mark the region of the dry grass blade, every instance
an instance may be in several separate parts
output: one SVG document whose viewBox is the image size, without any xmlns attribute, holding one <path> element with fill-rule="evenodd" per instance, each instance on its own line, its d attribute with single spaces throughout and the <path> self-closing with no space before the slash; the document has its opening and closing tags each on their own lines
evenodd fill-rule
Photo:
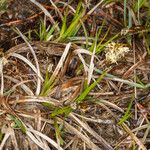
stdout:
<svg viewBox="0 0 150 150">
<path fill-rule="evenodd" d="M 133 129 L 132 132 L 137 132 L 144 129 L 148 128 L 150 125 L 148 124 L 144 124 L 146 125 L 143 125 Z"/>
<path fill-rule="evenodd" d="M 70 8 L 70 11 L 71 9 L 74 14 L 76 11 L 72 6 L 65 2 L 61 1 L 58 3 L 65 5 L 63 6 L 68 6 L 66 7 Z"/>
<path fill-rule="evenodd" d="M 34 58 L 36 64 L 37 70 L 37 77 L 39 77 L 41 76 L 40 69 L 39 65 L 38 60 L 34 51 L 32 47 L 25 37 L 20 31 L 17 27 L 16 30 L 25 42 L 28 46 Z M 37 86 L 35 94 L 38 95 L 40 94 L 41 86 L 41 80 L 38 78 L 37 79 Z"/>
<path fill-rule="evenodd" d="M 2 133 L 5 134 L 3 139 L 0 145 L 0 150 L 2 150 L 4 146 L 7 141 L 7 140 L 10 136 L 15 150 L 19 150 L 16 138 L 14 132 L 14 130 L 10 127 L 6 128 L 8 127 L 4 126 L 2 128 Z"/>
<path fill-rule="evenodd" d="M 2 58 L 0 58 L 0 74 L 1 80 L 1 84 L 0 88 L 1 86 L 0 90 L 0 94 L 2 97 L 4 90 L 4 82 L 3 71 L 4 59 Z"/>
<path fill-rule="evenodd" d="M 66 46 L 66 47 L 61 57 L 61 58 L 58 63 L 50 79 L 50 80 L 54 80 L 55 78 L 55 76 L 56 78 L 60 70 L 63 66 L 63 65 L 68 53 L 69 53 L 69 48 L 70 50 L 71 43 L 68 43 Z"/>
<path fill-rule="evenodd" d="M 113 95 L 114 95 L 114 92 L 100 92 L 102 93 L 98 92 L 90 92 L 89 95 L 98 96 Z"/>
<path fill-rule="evenodd" d="M 73 133 L 79 138 L 86 143 L 91 150 L 102 150 L 92 142 L 91 139 L 88 138 L 75 128 L 68 123 L 66 121 L 65 124 L 66 130 L 68 130 L 72 133 Z M 59 119 L 60 122 L 65 122 L 63 120 Z"/>
<path fill-rule="evenodd" d="M 145 143 L 146 139 L 148 136 L 150 132 L 150 126 L 148 126 L 142 139 L 142 142 Z"/>
<path fill-rule="evenodd" d="M 62 106 L 62 102 L 60 102 L 60 101 L 50 97 L 43 97 L 29 96 L 25 96 L 22 100 L 21 98 L 16 101 L 15 99 L 13 102 L 13 100 L 8 103 L 13 104 L 28 103 L 35 103 L 33 102 L 37 103 L 35 102 L 40 103 L 45 103 L 43 102 L 56 106 Z"/>
<path fill-rule="evenodd" d="M 87 14 L 87 15 L 91 15 L 96 9 L 98 7 L 105 1 L 103 0 L 102 0 L 98 3 L 96 3 L 98 4 L 94 6 Z"/>
<path fill-rule="evenodd" d="M 87 66 L 86 67 L 86 63 L 85 60 L 81 54 L 83 53 L 84 54 L 92 55 L 92 53 L 84 49 L 77 49 L 73 52 L 79 56 L 79 58 L 81 61 L 84 67 L 85 72 L 87 73 L 89 70 Z"/>
<path fill-rule="evenodd" d="M 74 115 L 79 117 L 89 122 L 93 122 L 101 124 L 111 124 L 114 123 L 110 120 L 106 120 L 98 119 L 88 118 L 82 115 L 77 114 L 73 113 Z"/>
<path fill-rule="evenodd" d="M 10 128 L 12 134 L 11 135 L 11 140 L 15 150 L 19 150 L 18 146 L 17 141 L 14 130 L 12 129 L 14 128 Z"/>
<path fill-rule="evenodd" d="M 127 125 L 123 123 L 122 125 L 123 127 L 126 131 L 132 138 L 137 144 L 139 147 L 139 149 L 146 150 L 148 149 L 144 146 L 144 144 L 138 139 L 140 138 L 137 138 L 135 134 L 129 129 Z"/>
<path fill-rule="evenodd" d="M 60 30 L 57 24 L 51 15 L 40 3 L 35 0 L 30 0 L 30 1 L 40 8 L 44 13 L 45 15 L 49 17 L 50 20 L 53 25 L 56 25 L 56 28 L 59 32 Z"/>
<path fill-rule="evenodd" d="M 31 89 L 22 82 L 21 82 L 18 80 L 12 77 L 6 75 L 3 77 L 17 84 L 20 84 L 20 87 L 24 90 L 27 95 L 34 95 Z M 26 82 L 26 81 L 25 80 L 25 82 Z M 23 83 L 23 84 L 22 85 L 22 83 Z"/>
<path fill-rule="evenodd" d="M 65 150 L 66 149 L 73 143 L 78 139 L 76 135 L 69 141 L 71 142 L 67 142 L 69 143 L 64 147 L 62 148 Z"/>
<path fill-rule="evenodd" d="M 108 108 L 105 104 L 101 103 L 96 103 L 98 104 L 110 113 L 116 120 L 117 121 L 119 121 L 119 117 L 116 115 L 114 115 L 116 114 L 112 112 L 111 109 Z M 120 110 L 119 109 L 119 111 L 120 111 Z"/>
<path fill-rule="evenodd" d="M 88 73 L 88 86 L 90 84 L 92 77 L 92 76 L 94 69 L 94 60 L 96 49 L 96 45 L 95 43 L 94 48 L 92 54 L 90 63 Z"/>
<path fill-rule="evenodd" d="M 5 149 L 27 149 L 35 150 L 39 149 L 48 150 L 54 149 L 63 150 L 111 150 L 130 149 L 145 150 L 150 148 L 150 141 L 150 100 L 150 63 L 149 59 L 150 51 L 150 39 L 149 35 L 150 27 L 150 22 L 147 12 L 150 8 L 147 0 L 142 1 L 131 0 L 133 1 L 121 0 L 117 1 L 111 0 L 95 0 L 65 1 L 51 0 L 47 1 L 33 0 L 0 0 L 0 8 L 4 8 L 5 12 L 0 12 L 0 21 L 2 28 L 0 28 L 0 150 Z M 12 26 L 18 26 L 19 29 L 10 30 Z M 15 38 L 16 33 L 20 35 Z M 2 4 L 6 2 L 5 6 Z"/>
<path fill-rule="evenodd" d="M 82 48 L 74 50 L 74 53 L 77 54 L 84 54 L 91 55 L 92 57 L 92 52 L 89 51 L 85 49 Z M 98 59 L 95 55 L 93 56 L 96 57 Z"/>
<path fill-rule="evenodd" d="M 86 124 L 79 119 L 74 115 L 73 114 L 72 112 L 69 116 L 70 117 L 76 121 L 78 123 L 88 132 L 99 141 L 104 148 L 108 150 L 113 150 L 113 148 L 99 135 L 91 128 L 87 125 L 89 124 Z"/>
<path fill-rule="evenodd" d="M 10 131 L 9 133 L 8 131 L 4 136 L 4 137 L 0 145 L 0 150 L 2 150 L 7 140 L 11 135 Z"/>
<path fill-rule="evenodd" d="M 45 150 L 45 146 L 44 148 L 45 144 L 42 143 L 42 139 L 40 142 L 36 137 L 36 136 L 40 139 L 41 138 L 45 140 L 55 147 L 57 150 L 58 148 L 59 147 L 59 150 L 63 150 L 64 149 L 58 146 L 58 145 L 55 141 L 50 138 L 42 133 L 31 128 L 27 128 L 27 135 L 40 147 L 44 150 Z"/>
<path fill-rule="evenodd" d="M 79 53 L 78 55 L 80 60 L 81 60 L 82 63 L 84 68 L 85 73 L 87 73 L 89 69 L 88 68 L 84 59 L 82 55 Z"/>
<path fill-rule="evenodd" d="M 32 141 L 42 149 L 44 150 L 48 148 L 48 150 L 51 150 L 46 146 L 45 146 L 44 142 L 38 138 L 38 139 L 34 136 L 35 135 L 30 132 L 28 130 L 27 133 L 26 133 Z"/>
<path fill-rule="evenodd" d="M 104 105 L 108 105 L 108 106 L 113 108 L 123 113 L 124 113 L 124 110 L 116 105 L 106 100 L 101 99 L 95 102 L 95 103 L 99 104 L 103 103 Z"/>
<path fill-rule="evenodd" d="M 63 16 L 61 12 L 59 10 L 55 4 L 52 0 L 50 0 L 50 1 L 52 5 L 58 13 L 61 19 L 62 20 L 63 20 Z"/>
<path fill-rule="evenodd" d="M 9 95 L 16 90 L 16 88 L 20 86 L 25 87 L 21 89 L 25 89 L 23 90 L 29 95 L 33 95 L 32 91 L 24 84 L 32 81 L 28 80 L 27 81 L 23 81 L 19 82 L 18 80 L 18 84 L 17 82 L 12 88 L 11 86 L 11 90 L 10 88 L 6 93 L 5 91 L 4 96 L 8 96 Z M 17 81 L 17 80 L 16 79 L 16 81 Z M 29 91 L 30 91 L 30 92 L 29 93 Z"/>
<path fill-rule="evenodd" d="M 12 53 L 11 56 L 15 57 L 21 60 L 27 64 L 37 75 L 38 72 L 35 66 L 27 59 L 23 56 L 19 54 L 16 53 Z M 40 81 L 44 81 L 43 77 L 41 76 L 38 77 L 42 80 Z"/>
</svg>

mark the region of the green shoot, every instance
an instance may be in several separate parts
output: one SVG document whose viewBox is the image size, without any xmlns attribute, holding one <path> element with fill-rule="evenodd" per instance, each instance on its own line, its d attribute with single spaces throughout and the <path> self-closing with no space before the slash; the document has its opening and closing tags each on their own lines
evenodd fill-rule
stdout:
<svg viewBox="0 0 150 150">
<path fill-rule="evenodd" d="M 106 74 L 106 71 L 104 71 L 100 77 L 95 81 L 97 82 L 94 82 L 84 90 L 81 94 L 76 100 L 76 101 L 78 104 L 84 101 L 89 92 L 96 87 L 97 84 L 102 81 L 102 80 Z"/>
<path fill-rule="evenodd" d="M 91 53 L 96 45 L 97 47 L 97 40 L 99 37 L 100 33 L 102 29 L 102 26 L 98 31 L 97 33 L 96 31 L 96 35 L 92 44 L 90 48 Z"/>
<path fill-rule="evenodd" d="M 148 55 L 150 55 L 150 51 L 149 47 L 147 51 Z"/>
<path fill-rule="evenodd" d="M 119 36 L 119 33 L 117 34 L 111 38 L 106 42 L 103 44 L 100 43 L 102 42 L 98 43 L 96 51 L 97 54 L 98 52 L 98 54 L 102 52 L 103 50 L 108 44 L 109 43 L 111 42 Z M 107 32 L 106 33 L 107 35 Z"/>
<path fill-rule="evenodd" d="M 98 44 L 96 43 L 97 44 L 96 49 L 96 53 L 99 54 L 104 48 L 105 47 L 109 44 L 107 43 L 110 43 L 111 42 L 119 36 L 119 33 L 114 36 L 108 40 L 106 41 L 108 42 L 103 43 L 103 42 L 106 38 L 110 30 L 110 28 L 108 28 L 107 32 L 105 34 L 101 40 L 100 40 Z M 95 38 L 96 39 L 99 39 L 102 32 L 103 26 L 104 28 L 105 21 L 106 20 L 104 20 L 101 26 L 98 30 L 97 34 Z M 90 51 L 92 51 L 94 47 L 95 43 L 94 41 L 92 45 L 90 48 Z M 97 40 L 93 40 L 95 41 Z"/>
<path fill-rule="evenodd" d="M 62 39 L 61 38 L 67 29 L 67 24 L 66 26 L 67 22 L 67 17 L 68 9 L 67 9 L 64 16 L 62 21 L 62 25 L 60 33 L 60 37 L 58 38 Z"/>
<path fill-rule="evenodd" d="M 57 119 L 55 116 L 54 120 L 54 124 L 56 136 L 56 138 L 58 142 L 59 143 L 61 144 L 59 145 L 63 145 L 64 142 L 61 136 L 61 126 L 62 125 L 58 126 Z"/>
<path fill-rule="evenodd" d="M 28 32 L 28 36 L 27 36 L 30 42 L 31 40 L 32 42 L 32 36 L 31 35 L 32 31 L 30 29 Z"/>
<path fill-rule="evenodd" d="M 82 17 L 84 13 L 84 9 L 82 7 L 82 2 L 79 2 L 78 7 L 77 5 L 76 13 L 75 13 L 73 18 L 69 26 L 67 28 L 67 11 L 63 19 L 63 22 L 62 27 L 60 33 L 60 37 L 59 35 L 58 41 L 63 41 L 67 40 L 67 38 L 71 37 L 76 35 L 81 26 L 80 20 Z"/>
<path fill-rule="evenodd" d="M 14 126 L 12 127 L 17 128 L 22 129 L 20 130 L 24 133 L 26 133 L 26 128 L 23 123 L 20 119 L 11 115 L 10 117 L 13 122 L 14 120 Z"/>
<path fill-rule="evenodd" d="M 53 27 L 50 26 L 46 27 L 46 23 L 45 25 L 44 21 L 41 20 L 39 32 L 39 34 L 36 30 L 35 32 L 39 38 L 41 42 L 42 41 L 50 41 L 53 36 L 52 34 L 53 34 L 57 25 L 58 24 L 51 26 Z"/>
<path fill-rule="evenodd" d="M 66 107 L 57 108 L 49 115 L 53 118 L 60 115 L 65 115 L 65 117 L 69 115 L 70 111 L 71 113 L 73 109 L 69 106 L 64 106 Z"/>
<path fill-rule="evenodd" d="M 143 86 L 146 86 L 146 84 L 145 84 L 140 80 L 138 76 L 136 76 L 136 79 L 137 83 L 138 83 Z"/>
<path fill-rule="evenodd" d="M 127 110 L 124 115 L 119 122 L 118 125 L 122 125 L 131 115 L 130 111 L 132 107 L 132 105 L 133 99 L 132 99 L 129 104 Z"/>
<path fill-rule="evenodd" d="M 58 80 L 51 79 L 49 76 L 48 70 L 47 69 L 46 74 L 43 86 L 42 91 L 40 95 L 43 96 L 49 95 L 48 94 L 49 92 L 54 86 L 57 81 Z"/>
<path fill-rule="evenodd" d="M 147 33 L 146 38 L 146 44 L 148 45 L 147 48 L 147 52 L 150 57 L 150 47 L 149 49 L 150 41 L 150 37 Z"/>
</svg>

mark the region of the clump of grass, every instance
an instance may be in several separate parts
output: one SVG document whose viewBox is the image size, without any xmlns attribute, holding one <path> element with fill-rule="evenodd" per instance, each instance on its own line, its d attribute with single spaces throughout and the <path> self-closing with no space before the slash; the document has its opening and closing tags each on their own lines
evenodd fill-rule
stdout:
<svg viewBox="0 0 150 150">
<path fill-rule="evenodd" d="M 67 18 L 68 14 L 68 10 L 67 9 L 63 18 L 62 25 L 59 37 L 57 40 L 60 41 L 65 41 L 70 37 L 74 37 L 77 33 L 79 30 L 81 26 L 80 20 L 83 16 L 85 12 L 85 8 L 82 7 L 82 3 L 81 1 L 79 2 L 74 15 L 72 21 L 71 21 L 69 26 L 67 26 L 68 21 Z"/>
<path fill-rule="evenodd" d="M 54 32 L 57 25 L 54 25 L 50 26 L 50 24 L 47 28 L 45 20 L 44 21 L 42 20 L 41 19 L 39 31 L 40 32 L 36 31 L 35 32 L 40 40 L 41 41 L 50 41 L 52 39 L 53 35 Z"/>
<path fill-rule="evenodd" d="M 71 45 L 71 43 L 68 43 L 66 46 L 66 47 L 61 57 L 61 58 L 58 63 L 57 66 L 54 71 L 52 75 L 51 76 L 51 77 L 48 76 L 48 72 L 47 70 L 46 76 L 42 91 L 41 90 L 41 95 L 45 96 L 48 95 L 49 92 L 56 83 L 59 78 L 58 74 L 59 74 L 60 69 L 62 68 L 68 53 Z"/>
</svg>

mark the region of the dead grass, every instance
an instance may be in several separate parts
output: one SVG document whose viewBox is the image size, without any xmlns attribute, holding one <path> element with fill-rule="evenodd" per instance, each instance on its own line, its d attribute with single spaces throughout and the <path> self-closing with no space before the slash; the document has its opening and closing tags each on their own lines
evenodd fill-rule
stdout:
<svg viewBox="0 0 150 150">
<path fill-rule="evenodd" d="M 146 9 L 150 7 L 146 3 L 137 9 L 137 2 L 134 3 L 130 2 L 125 3 L 117 2 L 100 1 L 98 4 L 96 1 L 85 1 L 76 3 L 73 1 L 68 3 L 65 1 L 50 1 L 46 6 L 34 0 L 30 0 L 33 6 L 44 12 L 45 18 L 40 36 L 44 36 L 50 37 L 51 41 L 39 41 L 40 48 L 32 41 L 40 40 L 32 35 L 39 32 L 37 27 L 28 34 L 28 26 L 22 31 L 20 27 L 26 26 L 27 22 L 15 28 L 15 31 L 11 31 L 14 37 L 8 40 L 18 43 L 23 42 L 26 44 L 13 46 L 5 52 L 0 51 L 0 81 L 0 149 L 13 149 L 17 150 L 24 149 L 36 149 L 51 150 L 49 149 L 68 150 L 95 150 L 132 149 L 145 150 L 150 149 L 150 121 L 150 70 L 148 26 L 144 22 L 143 15 L 147 14 Z M 9 1 L 7 11 L 0 13 L 1 19 L 3 21 L 13 2 Z M 137 31 L 134 27 L 141 24 L 148 30 Z M 12 23 L 8 18 L 6 22 L 1 25 L 7 29 L 11 28 L 4 26 Z M 53 26 L 54 32 L 50 32 L 49 24 Z M 52 9 L 47 11 L 48 5 L 52 5 Z M 48 49 L 54 50 L 53 54 L 48 52 Z M 15 5 L 22 10 L 23 6 Z M 57 51 L 63 50 L 61 54 Z M 38 38 L 43 39 L 47 39 L 44 37 Z M 15 32 L 18 34 L 16 38 Z"/>
</svg>

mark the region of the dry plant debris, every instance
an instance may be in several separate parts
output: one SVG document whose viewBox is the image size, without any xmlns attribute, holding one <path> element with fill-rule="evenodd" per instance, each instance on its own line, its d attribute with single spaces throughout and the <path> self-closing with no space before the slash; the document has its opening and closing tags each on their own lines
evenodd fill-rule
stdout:
<svg viewBox="0 0 150 150">
<path fill-rule="evenodd" d="M 25 149 L 62 150 L 90 150 L 137 149 L 146 150 L 150 149 L 150 53 L 148 8 L 150 9 L 148 0 L 140 3 L 136 1 L 108 1 L 102 0 L 98 2 L 95 0 L 74 1 L 40 0 L 21 1 L 17 0 L 2 0 L 0 3 L 0 149 L 10 149 L 21 150 Z"/>
</svg>

